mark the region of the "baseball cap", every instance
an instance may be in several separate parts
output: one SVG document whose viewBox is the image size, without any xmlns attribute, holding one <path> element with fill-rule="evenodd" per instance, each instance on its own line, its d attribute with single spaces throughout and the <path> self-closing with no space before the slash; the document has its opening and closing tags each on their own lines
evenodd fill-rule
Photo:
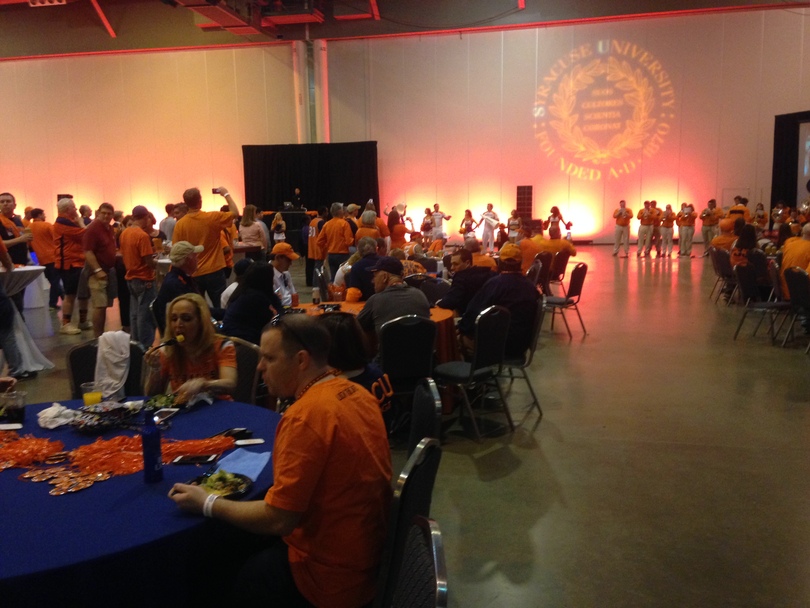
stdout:
<svg viewBox="0 0 810 608">
<path fill-rule="evenodd" d="M 352 213 L 360 208 L 359 205 L 352 203 L 347 206 L 347 211 L 350 213 Z"/>
<path fill-rule="evenodd" d="M 133 208 L 131 215 L 136 218 L 148 217 L 149 213 L 148 209 L 144 206 L 138 205 Z"/>
<path fill-rule="evenodd" d="M 300 256 L 295 253 L 291 245 L 285 242 L 275 244 L 271 252 L 275 256 L 281 256 L 289 258 L 291 260 L 297 260 Z"/>
<path fill-rule="evenodd" d="M 403 265 L 401 261 L 391 256 L 384 256 L 378 259 L 377 264 L 367 269 L 372 272 L 381 271 L 388 272 L 395 275 L 401 276 L 403 273 Z"/>
<path fill-rule="evenodd" d="M 507 243 L 499 250 L 499 259 L 502 261 L 522 261 L 522 256 L 520 248 L 516 245 L 512 243 Z"/>
<path fill-rule="evenodd" d="M 201 253 L 205 248 L 201 245 L 194 246 L 189 241 L 181 241 L 174 243 L 170 251 L 169 257 L 172 264 L 182 264 L 191 253 Z"/>
</svg>

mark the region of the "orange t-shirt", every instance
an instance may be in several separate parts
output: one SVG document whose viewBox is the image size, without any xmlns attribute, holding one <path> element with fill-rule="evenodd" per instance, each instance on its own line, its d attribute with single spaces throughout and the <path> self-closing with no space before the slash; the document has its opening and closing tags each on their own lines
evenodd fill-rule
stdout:
<svg viewBox="0 0 810 608">
<path fill-rule="evenodd" d="M 355 244 L 357 244 L 361 238 L 366 237 L 370 237 L 376 239 L 381 237 L 379 230 L 376 228 L 359 227 L 355 235 Z"/>
<path fill-rule="evenodd" d="M 233 342 L 223 338 L 216 338 L 212 347 L 200 357 L 193 360 L 186 359 L 184 367 L 180 369 L 177 360 L 166 355 L 164 350 L 160 351 L 161 377 L 168 377 L 170 387 L 173 392 L 178 390 L 186 381 L 196 378 L 204 378 L 210 380 L 216 380 L 220 378 L 219 371 L 221 367 L 237 368 L 236 353 Z M 218 395 L 218 399 L 231 400 L 230 395 Z"/>
<path fill-rule="evenodd" d="M 192 276 L 197 277 L 218 271 L 226 266 L 220 235 L 221 231 L 232 226 L 233 215 L 229 212 L 206 212 L 193 210 L 177 222 L 173 234 L 173 242 L 187 241 L 194 245 L 202 245 L 205 250 L 198 255 L 198 267 Z"/>
<path fill-rule="evenodd" d="M 376 226 L 379 231 L 382 238 L 390 237 L 390 232 L 386 220 L 381 217 L 377 217 L 375 221 Z"/>
<path fill-rule="evenodd" d="M 343 218 L 332 218 L 324 224 L 317 238 L 317 244 L 322 252 L 334 254 L 349 253 L 349 247 L 354 245 L 354 237 L 347 220 Z"/>
<path fill-rule="evenodd" d="M 525 274 L 531 266 L 534 261 L 535 257 L 541 250 L 541 248 L 538 243 L 534 238 L 523 238 L 517 243 L 521 251 L 522 257 L 521 271 Z"/>
<path fill-rule="evenodd" d="M 314 385 L 286 411 L 277 428 L 273 456 L 274 484 L 266 494 L 265 501 L 274 507 L 303 514 L 299 524 L 284 540 L 287 545 L 291 570 L 297 587 L 305 598 L 315 605 L 333 608 L 351 608 L 367 604 L 374 598 L 377 570 L 387 530 L 391 494 L 391 461 L 385 427 L 377 400 L 363 387 L 343 378 L 332 378 Z"/>
<path fill-rule="evenodd" d="M 307 257 L 313 260 L 323 260 L 325 256 L 318 245 L 317 241 L 317 237 L 319 233 L 318 226 L 323 219 L 319 217 L 315 217 L 309 224 L 309 234 L 307 242 L 308 251 L 307 252 Z"/>
<path fill-rule="evenodd" d="M 126 269 L 125 280 L 139 279 L 147 281 L 151 281 L 155 279 L 155 270 L 143 261 L 143 256 L 153 256 L 153 249 L 151 239 L 147 233 L 141 228 L 136 226 L 130 226 L 121 233 L 120 240 L 120 249 Z"/>
<path fill-rule="evenodd" d="M 65 270 L 73 268 L 82 268 L 85 263 L 85 259 L 83 243 L 84 228 L 77 225 L 67 218 L 62 217 L 58 217 L 52 228 L 55 251 L 55 268 Z"/>
<path fill-rule="evenodd" d="M 407 243 L 406 237 L 410 233 L 405 224 L 399 223 L 394 226 L 390 233 L 391 241 L 391 249 L 403 249 Z"/>
<path fill-rule="evenodd" d="M 28 228 L 32 231 L 33 238 L 30 245 L 36 254 L 38 260 L 41 265 L 49 264 L 55 262 L 55 247 L 52 226 L 49 222 L 43 221 L 31 221 Z"/>
<path fill-rule="evenodd" d="M 472 253 L 472 266 L 478 266 L 492 269 L 493 270 L 497 270 L 497 262 L 491 257 L 484 254 L 478 253 Z"/>
</svg>

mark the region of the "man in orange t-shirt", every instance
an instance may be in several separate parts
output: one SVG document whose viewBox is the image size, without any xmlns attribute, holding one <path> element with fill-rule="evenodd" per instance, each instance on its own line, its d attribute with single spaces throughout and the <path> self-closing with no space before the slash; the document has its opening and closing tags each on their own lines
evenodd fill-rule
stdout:
<svg viewBox="0 0 810 608">
<path fill-rule="evenodd" d="M 52 224 L 46 221 L 45 212 L 39 208 L 34 208 L 31 213 L 31 220 L 29 228 L 33 236 L 31 247 L 36 255 L 38 261 L 45 269 L 44 273 L 50 285 L 49 300 L 49 308 L 53 311 L 58 310 L 58 299 L 64 295 L 60 279 L 55 267 L 55 250 Z"/>
<path fill-rule="evenodd" d="M 138 205 L 132 211 L 133 223 L 120 234 L 120 250 L 126 270 L 125 278 L 130 295 L 130 324 L 132 339 L 138 342 L 146 349 L 151 347 L 155 338 L 156 324 L 149 308 L 156 296 L 155 279 L 156 262 L 151 239 L 146 230 L 149 219 L 149 212 L 144 206 Z"/>
<path fill-rule="evenodd" d="M 232 197 L 225 187 L 218 187 L 216 192 L 224 197 L 228 204 L 229 212 L 202 212 L 202 196 L 198 188 L 187 189 L 183 195 L 184 202 L 188 207 L 188 213 L 177 221 L 173 236 L 175 242 L 186 241 L 194 245 L 202 245 L 205 249 L 198 257 L 198 267 L 193 276 L 202 294 L 207 293 L 212 303 L 216 304 L 220 302 L 222 293 L 226 287 L 226 278 L 224 272 L 226 265 L 221 239 L 222 230 L 231 228 L 233 219 L 239 217 L 239 211 Z"/>
<path fill-rule="evenodd" d="M 350 256 L 349 248 L 354 246 L 354 236 L 350 226 L 350 220 L 345 218 L 345 212 L 341 203 L 333 203 L 330 209 L 332 219 L 324 223 L 316 239 L 317 245 L 326 255 L 328 261 L 331 277 L 334 278 L 340 265 L 344 263 Z"/>
<path fill-rule="evenodd" d="M 391 462 L 385 426 L 376 399 L 360 385 L 333 375 L 326 361 L 331 339 L 324 325 L 307 315 L 286 315 L 262 334 L 260 370 L 271 394 L 296 398 L 277 427 L 273 456 L 274 484 L 262 501 L 237 502 L 217 499 L 198 486 L 176 483 L 169 494 L 181 509 L 219 519 L 251 532 L 272 537 L 267 548 L 247 562 L 237 586 L 236 603 L 252 606 L 297 606 L 312 605 L 333 608 L 353 608 L 370 603 L 374 599 L 376 577 L 386 533 L 391 492 Z"/>
</svg>

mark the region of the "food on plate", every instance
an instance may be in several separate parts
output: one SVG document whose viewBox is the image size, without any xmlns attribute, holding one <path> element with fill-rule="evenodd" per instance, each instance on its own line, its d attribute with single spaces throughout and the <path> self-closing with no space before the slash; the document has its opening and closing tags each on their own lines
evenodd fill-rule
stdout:
<svg viewBox="0 0 810 608">
<path fill-rule="evenodd" d="M 242 475 L 232 473 L 221 470 L 209 476 L 201 479 L 199 485 L 206 489 L 209 493 L 221 496 L 227 496 L 242 493 L 246 491 L 250 483 L 250 479 Z"/>
</svg>

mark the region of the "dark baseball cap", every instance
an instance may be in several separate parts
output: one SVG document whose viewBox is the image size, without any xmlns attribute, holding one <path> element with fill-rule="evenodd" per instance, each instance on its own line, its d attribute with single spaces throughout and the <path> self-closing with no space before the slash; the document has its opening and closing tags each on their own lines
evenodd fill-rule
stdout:
<svg viewBox="0 0 810 608">
<path fill-rule="evenodd" d="M 376 264 L 368 269 L 370 272 L 385 271 L 395 275 L 402 276 L 404 270 L 401 261 L 391 256 L 384 256 L 378 259 Z"/>
<path fill-rule="evenodd" d="M 131 215 L 136 218 L 148 217 L 149 213 L 148 209 L 144 206 L 138 205 L 133 208 Z"/>
</svg>

